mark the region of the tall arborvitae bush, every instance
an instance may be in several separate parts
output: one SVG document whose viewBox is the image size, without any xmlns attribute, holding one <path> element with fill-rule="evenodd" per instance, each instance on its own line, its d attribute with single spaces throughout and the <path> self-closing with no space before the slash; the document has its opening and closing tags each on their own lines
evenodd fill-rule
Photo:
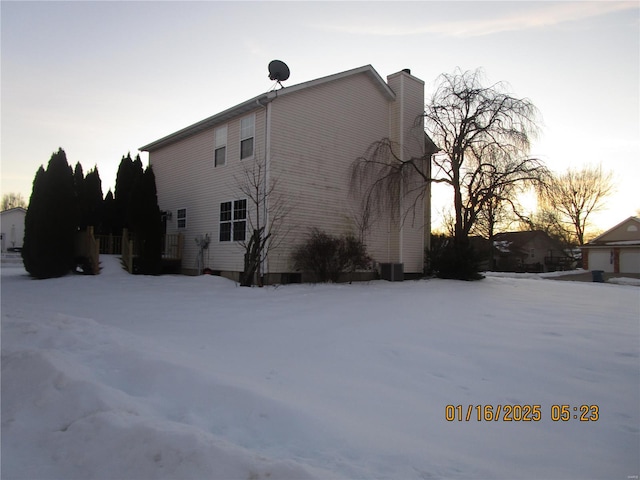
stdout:
<svg viewBox="0 0 640 480">
<path fill-rule="evenodd" d="M 87 226 L 93 226 L 96 232 L 101 232 L 104 212 L 104 204 L 101 181 L 97 167 L 95 167 L 87 173 L 84 179 L 83 191 L 84 197 L 83 211 L 80 223 L 80 227 Z"/>
<path fill-rule="evenodd" d="M 161 274 L 162 238 L 162 224 L 161 215 L 157 200 L 157 193 L 154 174 L 151 166 L 148 166 L 144 172 L 137 180 L 132 191 L 131 202 L 129 213 L 129 222 L 131 230 L 133 231 L 138 254 L 136 273 L 151 274 Z"/>
<path fill-rule="evenodd" d="M 115 234 L 119 234 L 116 229 L 116 211 L 115 200 L 112 191 L 109 189 L 102 204 L 101 211 L 101 223 L 98 232 L 103 235 Z"/>
<path fill-rule="evenodd" d="M 29 206 L 25 219 L 25 235 L 23 247 L 23 257 L 26 270 L 35 278 L 51 278 L 65 275 L 74 268 L 74 238 L 77 230 L 78 212 L 73 171 L 69 165 L 64 150 L 60 149 L 52 155 L 46 170 L 41 167 L 36 174 Z"/>
<path fill-rule="evenodd" d="M 32 186 L 32 191 L 27 211 L 25 217 L 25 229 L 23 243 L 22 256 L 25 269 L 34 276 L 38 269 L 38 247 L 41 242 L 40 231 L 46 231 L 44 223 L 38 220 L 43 218 L 45 199 L 45 181 L 46 171 L 41 164 L 35 175 Z"/>
<path fill-rule="evenodd" d="M 123 156 L 117 172 L 115 190 L 115 210 L 114 233 L 121 234 L 123 228 L 131 229 L 131 209 L 133 193 L 136 185 L 143 173 L 142 163 L 140 157 L 136 156 L 135 162 L 128 153 L 126 157 Z"/>
</svg>

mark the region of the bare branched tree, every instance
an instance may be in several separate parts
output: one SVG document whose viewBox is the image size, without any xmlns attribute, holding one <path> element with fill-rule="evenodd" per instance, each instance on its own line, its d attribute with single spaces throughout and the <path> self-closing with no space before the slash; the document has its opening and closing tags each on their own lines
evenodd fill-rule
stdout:
<svg viewBox="0 0 640 480">
<path fill-rule="evenodd" d="M 2 202 L 1 209 L 2 211 L 18 207 L 27 208 L 27 203 L 22 194 L 10 192 L 2 196 Z"/>
<path fill-rule="evenodd" d="M 415 219 L 416 206 L 425 201 L 430 182 L 443 182 L 443 180 L 432 179 L 430 173 L 430 166 L 431 156 L 439 150 L 425 134 L 423 139 L 425 143 L 424 154 L 419 157 L 403 155 L 399 144 L 387 138 L 374 142 L 367 150 L 364 155 L 358 158 L 351 166 L 350 183 L 350 190 L 353 196 L 361 200 L 361 211 L 365 212 L 370 222 L 385 212 L 403 223 L 410 214 Z M 410 199 L 409 203 L 404 201 Z"/>
<path fill-rule="evenodd" d="M 603 171 L 601 165 L 597 166 L 586 166 L 578 170 L 568 169 L 565 173 L 553 176 L 547 187 L 539 191 L 539 202 L 544 210 L 557 212 L 557 221 L 560 226 L 575 235 L 575 241 L 579 246 L 584 244 L 586 230 L 589 226 L 589 218 L 592 213 L 601 210 L 605 205 L 604 200 L 614 192 L 613 173 Z"/>
<path fill-rule="evenodd" d="M 246 196 L 249 210 L 247 217 L 248 233 L 248 239 L 240 243 L 241 247 L 245 250 L 244 269 L 240 282 L 242 286 L 250 286 L 257 282 L 259 286 L 263 286 L 263 267 L 270 251 L 276 248 L 281 244 L 289 230 L 283 227 L 285 218 L 293 207 L 277 190 L 277 179 L 268 178 L 266 159 L 262 156 L 256 154 L 253 161 L 245 164 L 240 178 L 235 178 L 239 190 Z"/>
<path fill-rule="evenodd" d="M 528 215 L 523 215 L 519 217 L 519 230 L 542 230 L 562 245 L 568 250 L 576 246 L 576 239 L 574 233 L 561 223 L 559 214 L 554 208 L 542 207 L 540 205 L 535 213 Z"/>
<path fill-rule="evenodd" d="M 352 191 L 361 193 L 364 203 L 373 205 L 375 213 L 383 210 L 398 212 L 403 201 L 409 197 L 413 207 L 425 199 L 430 183 L 444 183 L 453 187 L 455 216 L 454 236 L 457 241 L 465 241 L 481 213 L 490 207 L 490 203 L 512 203 L 519 189 L 529 185 L 544 182 L 547 170 L 539 159 L 527 157 L 531 140 L 537 135 L 537 108 L 527 99 L 519 99 L 505 93 L 506 87 L 502 82 L 483 88 L 481 70 L 463 72 L 458 70 L 451 75 L 443 74 L 424 114 L 428 135 L 425 134 L 425 155 L 419 158 L 405 158 L 398 145 L 388 139 L 377 141 L 353 164 L 351 179 Z M 405 206 L 404 216 L 415 210 Z"/>
<path fill-rule="evenodd" d="M 439 83 L 427 106 L 425 114 L 426 128 L 434 142 L 443 150 L 443 154 L 434 156 L 434 177 L 452 186 L 454 193 L 455 227 L 455 237 L 457 241 L 465 241 L 479 215 L 492 202 L 512 202 L 516 188 L 512 186 L 543 182 L 547 171 L 541 161 L 527 156 L 531 140 L 537 135 L 538 110 L 529 100 L 514 97 L 506 92 L 506 84 L 498 83 L 484 88 L 481 70 L 463 72 L 458 69 L 453 75 L 445 74 L 440 77 Z"/>
</svg>

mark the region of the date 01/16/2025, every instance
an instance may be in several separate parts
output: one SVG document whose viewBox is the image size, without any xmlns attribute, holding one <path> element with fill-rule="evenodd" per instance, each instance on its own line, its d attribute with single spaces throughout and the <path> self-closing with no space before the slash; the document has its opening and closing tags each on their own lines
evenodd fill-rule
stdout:
<svg viewBox="0 0 640 480">
<path fill-rule="evenodd" d="M 445 405 L 445 421 L 468 421 L 501 421 L 505 422 L 516 421 L 531 421 L 536 422 L 541 421 L 543 417 L 541 405 L 534 404 L 528 405 L 497 405 L 470 405 L 466 406 L 460 405 Z M 578 406 L 564 405 L 550 405 L 550 419 L 555 422 L 559 421 L 566 422 L 573 420 L 585 422 L 593 422 L 599 420 L 599 405 L 582 404 Z"/>
</svg>

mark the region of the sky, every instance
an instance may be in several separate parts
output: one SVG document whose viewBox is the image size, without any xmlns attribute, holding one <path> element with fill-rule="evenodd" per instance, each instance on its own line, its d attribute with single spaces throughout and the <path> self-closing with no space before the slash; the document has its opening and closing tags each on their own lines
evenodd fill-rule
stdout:
<svg viewBox="0 0 640 480">
<path fill-rule="evenodd" d="M 285 87 L 369 64 L 383 77 L 409 67 L 413 75 L 425 81 L 425 96 L 428 100 L 440 74 L 483 68 L 488 83 L 507 82 L 513 95 L 530 99 L 541 112 L 541 133 L 530 151 L 555 172 L 599 164 L 614 174 L 616 193 L 609 198 L 606 209 L 593 218 L 598 228 L 606 230 L 640 210 L 640 98 L 640 3 L 607 1 L 555 2 L 414 1 L 410 2 L 334 1 L 310 2 L 147 2 L 9 2 L 0 2 L 1 34 L 1 193 L 21 193 L 28 201 L 35 172 L 62 146 L 71 165 L 81 162 L 85 173 L 97 165 L 105 194 L 114 187 L 117 168 L 123 154 L 137 154 L 139 147 L 267 91 L 275 85 L 267 76 L 267 64 L 274 59 L 286 61 L 292 73 Z M 441 187 L 434 190 L 434 217 L 451 204 L 452 194 Z"/>
</svg>

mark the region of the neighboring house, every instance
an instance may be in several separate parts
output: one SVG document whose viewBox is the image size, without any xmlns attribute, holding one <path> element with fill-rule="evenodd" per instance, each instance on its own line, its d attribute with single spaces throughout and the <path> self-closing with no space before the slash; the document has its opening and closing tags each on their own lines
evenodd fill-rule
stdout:
<svg viewBox="0 0 640 480">
<path fill-rule="evenodd" d="M 22 248 L 24 236 L 24 224 L 26 213 L 26 209 L 20 207 L 16 207 L 0 212 L 1 244 L 1 252 L 4 253 L 13 249 L 17 249 Z"/>
<path fill-rule="evenodd" d="M 307 274 L 296 274 L 291 256 L 294 247 L 306 239 L 311 228 L 316 227 L 332 235 L 359 234 L 362 216 L 359 199 L 354 198 L 350 183 L 350 168 L 357 158 L 363 156 L 374 142 L 387 138 L 401 146 L 396 153 L 406 158 L 422 157 L 425 170 L 430 168 L 430 155 L 435 152 L 425 133 L 422 116 L 424 109 L 424 82 L 404 70 L 388 76 L 386 83 L 371 65 L 362 67 L 265 93 L 142 147 L 147 152 L 155 175 L 160 209 L 165 212 L 167 233 L 184 233 L 183 273 L 195 274 L 206 268 L 236 280 L 244 267 L 242 243 L 249 241 L 248 223 L 258 214 L 268 222 L 274 214 L 274 198 L 285 200 L 288 211 L 279 228 L 282 241 L 271 250 L 263 266 L 266 283 L 273 283 L 311 279 Z M 376 218 L 364 236 L 369 253 L 376 262 L 402 264 L 405 274 L 422 274 L 424 249 L 430 234 L 430 196 L 427 194 L 414 213 L 399 222 L 402 212 L 386 213 Z M 263 212 L 255 212 L 242 189 L 244 171 L 257 163 L 262 165 L 269 185 L 275 187 Z M 203 253 L 198 244 L 207 234 L 211 240 Z"/>
<path fill-rule="evenodd" d="M 531 272 L 546 272 L 562 270 L 566 270 L 573 267 L 573 259 L 566 255 L 561 245 L 545 232 L 540 230 L 530 231 L 507 232 L 494 235 L 494 252 L 495 270 L 500 271 Z"/>
<path fill-rule="evenodd" d="M 581 247 L 583 262 L 583 268 L 587 270 L 600 270 L 611 273 L 640 273 L 640 217 L 630 217 Z"/>
</svg>

